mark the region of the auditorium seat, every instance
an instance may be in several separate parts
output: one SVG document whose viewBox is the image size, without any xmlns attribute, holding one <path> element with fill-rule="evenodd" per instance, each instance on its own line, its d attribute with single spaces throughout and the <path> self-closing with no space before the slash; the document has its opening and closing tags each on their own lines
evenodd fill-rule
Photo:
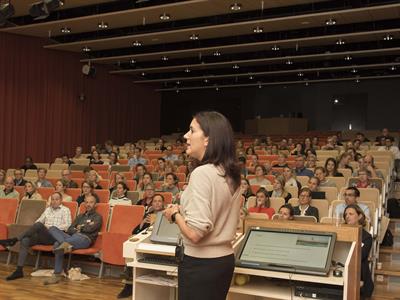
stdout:
<svg viewBox="0 0 400 300">
<path fill-rule="evenodd" d="M 14 223 L 17 215 L 17 211 L 18 207 L 19 199 L 7 198 L 0 198 L 0 212 L 1 210 L 0 219 L 0 239 L 4 239 L 8 238 L 8 231 L 7 226 Z M 0 251 L 1 251 L 5 250 L 4 246 L 0 246 Z"/>
<path fill-rule="evenodd" d="M 347 183 L 346 177 L 327 177 L 325 178 L 331 182 L 333 182 L 337 185 L 336 186 L 338 192 L 341 188 L 346 186 L 346 181 Z"/>
<path fill-rule="evenodd" d="M 295 215 L 294 217 L 294 221 L 301 222 L 314 223 L 318 223 L 318 219 L 317 221 L 316 217 L 312 216 L 303 216 Z"/>
<path fill-rule="evenodd" d="M 156 192 L 156 194 L 161 194 L 164 198 L 164 205 L 172 204 L 174 198 L 172 193 L 170 192 Z"/>
<path fill-rule="evenodd" d="M 285 200 L 284 198 L 276 197 L 271 197 L 270 200 L 270 207 L 274 209 L 276 213 L 277 212 L 278 212 L 280 207 L 285 204 Z"/>
<path fill-rule="evenodd" d="M 73 201 L 76 201 L 77 199 L 81 194 L 81 189 L 79 188 L 67 188 L 66 190 L 66 194 L 70 195 L 72 197 Z"/>
<path fill-rule="evenodd" d="M 97 164 L 93 164 L 92 163 L 91 168 L 98 172 L 101 171 L 107 171 L 107 173 L 109 169 L 109 165 L 105 165 L 103 164 L 101 165 Z"/>
<path fill-rule="evenodd" d="M 135 191 L 137 187 L 136 185 L 136 181 L 132 179 L 130 180 L 126 180 L 127 187 L 129 188 L 129 191 Z"/>
<path fill-rule="evenodd" d="M 61 173 L 61 169 L 62 170 L 68 169 L 69 167 L 69 165 L 68 164 L 58 163 L 54 163 L 50 165 L 50 170 L 59 170 L 60 172 L 58 173 Z"/>
<path fill-rule="evenodd" d="M 47 170 L 50 168 L 50 163 L 35 163 L 35 164 L 39 170 L 40 167 L 41 168 L 43 168 Z"/>
<path fill-rule="evenodd" d="M 327 199 L 329 203 L 334 200 L 338 198 L 338 189 L 335 187 L 321 187 L 318 189 L 322 192 L 325 192 L 325 199 Z"/>
<path fill-rule="evenodd" d="M 42 199 L 47 200 L 55 191 L 56 190 L 52 187 L 39 187 L 41 188 L 37 188 L 37 192 L 42 196 Z"/>
<path fill-rule="evenodd" d="M 110 191 L 107 189 L 95 189 L 94 192 L 99 198 L 99 202 L 102 203 L 108 203 L 110 198 Z"/>
<path fill-rule="evenodd" d="M 269 218 L 268 214 L 265 213 L 261 213 L 251 212 L 247 215 L 246 219 L 261 219 L 268 220 Z"/>
<path fill-rule="evenodd" d="M 132 191 L 132 190 L 127 192 L 127 196 L 132 202 L 134 205 L 139 199 L 140 193 L 137 191 Z"/>
</svg>

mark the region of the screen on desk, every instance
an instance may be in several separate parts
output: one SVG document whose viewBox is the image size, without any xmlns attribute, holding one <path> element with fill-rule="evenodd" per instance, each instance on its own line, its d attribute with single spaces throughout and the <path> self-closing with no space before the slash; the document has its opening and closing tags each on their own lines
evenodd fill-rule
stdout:
<svg viewBox="0 0 400 300">
<path fill-rule="evenodd" d="M 178 238 L 180 234 L 180 231 L 178 226 L 174 223 L 169 223 L 167 219 L 164 216 L 162 212 L 158 212 L 157 214 L 155 224 L 154 222 L 152 233 L 150 239 L 152 242 L 157 243 L 173 245 L 177 245 L 178 243 Z"/>
<path fill-rule="evenodd" d="M 261 229 L 250 229 L 247 233 L 245 237 L 236 262 L 238 266 L 296 273 L 302 273 L 320 275 L 327 275 L 330 268 L 334 245 L 336 240 L 336 233 L 317 232 L 298 230 L 259 228 Z"/>
</svg>

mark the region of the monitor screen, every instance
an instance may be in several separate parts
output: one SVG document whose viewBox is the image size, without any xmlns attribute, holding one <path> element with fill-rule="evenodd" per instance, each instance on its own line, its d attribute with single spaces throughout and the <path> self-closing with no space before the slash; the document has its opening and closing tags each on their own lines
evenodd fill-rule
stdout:
<svg viewBox="0 0 400 300">
<path fill-rule="evenodd" d="M 162 212 L 158 212 L 156 218 L 156 220 L 153 226 L 152 234 L 151 235 L 150 240 L 155 243 L 159 243 L 172 245 L 176 245 L 178 244 L 178 240 L 180 233 L 179 227 L 174 223 L 169 223 L 167 219 L 164 216 Z"/>
<path fill-rule="evenodd" d="M 239 253 L 237 260 L 237 266 L 286 271 L 296 273 L 302 273 L 322 275 L 326 275 L 329 271 L 334 246 L 336 238 L 336 233 L 332 233 L 282 229 L 276 229 L 263 228 L 259 229 L 252 229 L 247 233 Z"/>
</svg>

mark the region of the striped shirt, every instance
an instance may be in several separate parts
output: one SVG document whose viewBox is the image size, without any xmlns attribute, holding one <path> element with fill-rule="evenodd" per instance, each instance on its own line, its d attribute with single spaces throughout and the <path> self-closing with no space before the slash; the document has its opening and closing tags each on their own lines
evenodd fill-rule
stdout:
<svg viewBox="0 0 400 300">
<path fill-rule="evenodd" d="M 54 226 L 61 230 L 66 231 L 69 227 L 71 224 L 71 214 L 70 209 L 62 205 L 61 204 L 58 208 L 54 209 L 51 206 L 46 208 L 46 209 L 42 214 L 36 221 L 42 223 L 48 228 L 52 226 Z"/>
</svg>

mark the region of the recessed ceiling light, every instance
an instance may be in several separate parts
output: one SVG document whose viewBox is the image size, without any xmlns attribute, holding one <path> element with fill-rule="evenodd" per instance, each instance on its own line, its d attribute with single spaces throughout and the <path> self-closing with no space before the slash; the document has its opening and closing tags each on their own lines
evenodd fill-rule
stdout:
<svg viewBox="0 0 400 300">
<path fill-rule="evenodd" d="M 181 91 L 178 89 L 176 89 L 176 93 L 179 93 Z"/>
<path fill-rule="evenodd" d="M 90 52 L 91 50 L 91 48 L 87 46 L 86 46 L 82 48 L 82 51 L 85 52 Z"/>
<path fill-rule="evenodd" d="M 142 42 L 136 40 L 136 41 L 133 42 L 133 46 L 138 47 L 142 46 Z"/>
<path fill-rule="evenodd" d="M 183 71 L 186 73 L 190 73 L 192 71 L 188 68 L 187 68 Z"/>
<path fill-rule="evenodd" d="M 285 63 L 288 65 L 292 65 L 293 63 L 293 61 L 289 59 L 289 61 L 288 59 Z"/>
<path fill-rule="evenodd" d="M 199 39 L 199 35 L 195 34 L 191 34 L 193 35 L 190 35 L 189 39 L 192 40 L 198 40 Z"/>
<path fill-rule="evenodd" d="M 345 40 L 341 39 L 338 39 L 336 42 L 337 45 L 344 45 L 345 44 Z"/>
<path fill-rule="evenodd" d="M 277 51 L 280 50 L 279 46 L 277 45 L 273 45 L 275 46 L 272 46 L 271 50 L 273 51 Z"/>
<path fill-rule="evenodd" d="M 299 77 L 303 77 L 304 75 L 304 73 L 302 72 L 300 72 L 296 75 Z"/>
<path fill-rule="evenodd" d="M 393 40 L 393 36 L 389 34 L 387 34 L 384 38 L 385 41 L 388 41 Z"/>
<path fill-rule="evenodd" d="M 261 81 L 258 81 L 257 84 L 258 84 L 258 88 L 261 89 L 262 87 Z"/>
<path fill-rule="evenodd" d="M 231 10 L 233 11 L 237 11 L 241 10 L 242 6 L 240 3 L 233 3 L 230 7 Z"/>
<path fill-rule="evenodd" d="M 216 51 L 212 54 L 215 56 L 221 56 L 221 52 L 217 51 Z"/>
<path fill-rule="evenodd" d="M 67 27 L 63 27 L 62 29 L 61 27 L 61 32 L 65 34 L 71 33 L 71 28 Z"/>
<path fill-rule="evenodd" d="M 169 14 L 164 13 L 160 15 L 160 19 L 164 21 L 169 20 L 171 18 Z"/>
<path fill-rule="evenodd" d="M 179 85 L 180 85 L 181 82 L 180 81 L 176 81 L 176 84 Z"/>
<path fill-rule="evenodd" d="M 251 74 L 249 77 L 249 80 L 253 80 L 254 78 Z"/>
<path fill-rule="evenodd" d="M 357 73 L 359 71 L 357 69 L 353 68 L 352 70 L 351 68 L 351 73 Z"/>
<path fill-rule="evenodd" d="M 204 83 L 208 83 L 210 81 L 206 78 L 202 81 L 204 81 Z"/>
<path fill-rule="evenodd" d="M 131 60 L 130 58 L 130 63 L 133 64 L 137 63 L 136 62 L 136 60 L 132 58 Z"/>
<path fill-rule="evenodd" d="M 101 29 L 107 29 L 108 27 L 108 23 L 107 23 L 103 21 L 99 23 L 98 24 L 98 28 Z"/>
<path fill-rule="evenodd" d="M 355 83 L 356 81 L 356 83 L 360 83 L 360 79 L 356 79 Z"/>
<path fill-rule="evenodd" d="M 146 74 L 147 73 L 143 72 L 142 71 L 141 76 L 145 76 Z"/>
<path fill-rule="evenodd" d="M 234 66 L 233 64 L 233 69 L 239 69 L 240 68 L 239 65 L 235 64 Z"/>
<path fill-rule="evenodd" d="M 338 99 L 334 99 L 333 103 L 334 101 L 334 104 L 338 104 L 339 102 L 339 100 Z"/>
<path fill-rule="evenodd" d="M 305 82 L 305 86 L 309 86 L 309 82 Z"/>
<path fill-rule="evenodd" d="M 262 33 L 263 32 L 263 28 L 258 26 L 254 28 L 253 31 L 255 33 Z"/>
<path fill-rule="evenodd" d="M 169 58 L 167 56 L 163 56 L 161 57 L 162 61 L 168 61 Z"/>
<path fill-rule="evenodd" d="M 325 23 L 327 26 L 332 26 L 336 24 L 337 23 L 335 19 L 329 18 L 331 19 L 326 20 Z"/>
<path fill-rule="evenodd" d="M 395 71 L 396 70 L 396 66 L 392 66 L 390 69 L 391 71 Z"/>
<path fill-rule="evenodd" d="M 351 59 L 353 58 L 349 55 L 348 55 L 343 58 L 347 61 L 353 60 Z"/>
</svg>

